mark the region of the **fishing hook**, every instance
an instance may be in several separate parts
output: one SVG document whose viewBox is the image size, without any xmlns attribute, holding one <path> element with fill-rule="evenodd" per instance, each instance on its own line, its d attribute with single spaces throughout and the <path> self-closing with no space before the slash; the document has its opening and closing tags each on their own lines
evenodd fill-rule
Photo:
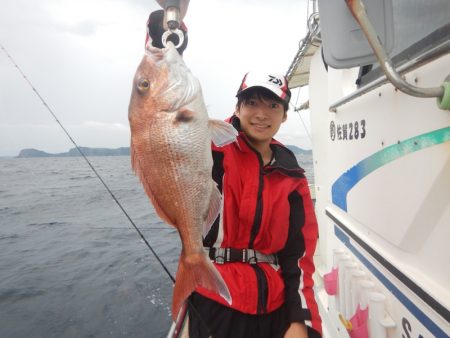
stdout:
<svg viewBox="0 0 450 338">
<path fill-rule="evenodd" d="M 178 36 L 179 41 L 175 48 L 179 48 L 183 44 L 184 40 L 184 35 L 180 28 L 180 24 L 181 20 L 180 15 L 180 0 L 170 0 L 166 2 L 165 11 L 165 18 L 168 29 L 163 33 L 162 38 L 162 43 L 164 47 L 167 47 L 167 41 L 168 37 L 174 34 Z"/>
<path fill-rule="evenodd" d="M 179 40 L 178 44 L 174 47 L 177 48 L 178 48 L 183 44 L 184 40 L 184 35 L 182 31 L 179 29 L 177 28 L 173 30 L 171 29 L 169 29 L 163 33 L 162 38 L 162 43 L 164 47 L 167 47 L 167 41 L 168 37 L 174 34 L 178 36 Z"/>
</svg>

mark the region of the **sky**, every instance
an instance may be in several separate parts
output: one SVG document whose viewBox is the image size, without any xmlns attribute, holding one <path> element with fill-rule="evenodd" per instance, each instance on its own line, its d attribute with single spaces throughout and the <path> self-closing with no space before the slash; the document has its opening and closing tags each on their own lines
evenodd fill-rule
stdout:
<svg viewBox="0 0 450 338">
<path fill-rule="evenodd" d="M 0 43 L 9 53 L 75 141 L 80 146 L 113 148 L 129 146 L 128 106 L 133 76 L 144 52 L 146 22 L 150 12 L 160 8 L 155 0 L 0 0 Z M 236 103 L 235 94 L 244 74 L 250 70 L 263 70 L 285 74 L 294 58 L 300 41 L 306 34 L 307 0 L 191 0 L 185 22 L 189 31 L 189 44 L 184 54 L 184 60 L 195 76 L 199 78 L 210 118 L 224 119 L 232 114 Z M 33 148 L 52 153 L 65 152 L 73 145 L 2 49 L 0 47 L 0 156 L 16 156 L 23 148 Z M 311 149 L 311 142 L 305 127 L 309 129 L 309 111 L 298 114 L 290 109 L 287 121 L 283 124 L 276 138 L 283 143 L 296 145 L 305 149 Z M 298 106 L 307 99 L 305 91 L 293 92 L 292 102 Z"/>
</svg>

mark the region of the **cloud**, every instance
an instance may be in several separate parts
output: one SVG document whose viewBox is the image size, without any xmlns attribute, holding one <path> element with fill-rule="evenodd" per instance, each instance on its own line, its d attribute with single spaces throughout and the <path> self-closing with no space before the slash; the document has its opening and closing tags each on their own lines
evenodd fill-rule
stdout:
<svg viewBox="0 0 450 338">
<path fill-rule="evenodd" d="M 2 0 L 2 8 L 0 12 L 0 42 L 5 46 L 62 123 L 75 134 L 77 142 L 85 146 L 117 147 L 127 145 L 129 140 L 127 115 L 132 79 L 143 52 L 146 20 L 151 11 L 159 8 L 156 1 L 140 0 L 42 0 L 38 1 L 16 0 Z M 187 65 L 200 80 L 210 117 L 222 119 L 229 116 L 234 110 L 236 90 L 244 74 L 251 69 L 268 69 L 272 71 L 285 72 L 296 54 L 299 40 L 304 36 L 306 24 L 302 10 L 306 9 L 306 1 L 282 0 L 274 4 L 273 0 L 253 0 L 245 2 L 236 0 L 211 0 L 207 2 L 191 1 L 186 20 L 189 31 L 189 45 L 184 56 Z M 68 146 L 52 117 L 30 87 L 0 49 L 0 70 L 2 77 L 0 85 L 0 139 L 0 155 L 17 151 L 26 147 L 33 147 L 48 151 L 66 151 Z M 298 136 L 296 129 L 303 131 L 303 126 L 292 119 L 295 127 L 283 127 L 281 137 Z M 300 136 L 297 142 L 303 142 Z"/>
<path fill-rule="evenodd" d="M 129 131 L 129 125 L 127 125 L 120 123 L 107 123 L 95 121 L 86 121 L 79 127 L 84 127 L 92 129 L 103 130 L 110 130 L 125 131 Z"/>
<path fill-rule="evenodd" d="M 98 24 L 94 23 L 94 21 L 90 20 L 84 20 L 71 24 L 57 24 L 56 26 L 59 30 L 66 31 L 73 34 L 78 35 L 85 36 L 94 35 L 96 32 L 98 28 Z"/>
</svg>

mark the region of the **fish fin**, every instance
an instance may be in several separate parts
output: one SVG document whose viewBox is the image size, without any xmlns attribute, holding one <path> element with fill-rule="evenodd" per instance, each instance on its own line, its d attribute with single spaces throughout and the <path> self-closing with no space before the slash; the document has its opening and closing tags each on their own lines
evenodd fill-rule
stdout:
<svg viewBox="0 0 450 338">
<path fill-rule="evenodd" d="M 182 253 L 180 259 L 177 272 L 173 295 L 172 310 L 172 316 L 174 320 L 176 319 L 179 311 L 183 304 L 189 296 L 197 287 L 201 286 L 220 295 L 230 304 L 232 300 L 227 286 L 219 273 L 204 252 L 193 254 L 188 256 Z"/>
<path fill-rule="evenodd" d="M 235 141 L 238 134 L 238 131 L 230 124 L 226 122 L 219 120 L 214 119 L 210 119 L 208 123 L 212 141 L 215 145 L 219 147 L 224 146 L 231 143 Z"/>
<path fill-rule="evenodd" d="M 148 183 L 145 178 L 143 171 L 141 170 L 141 166 L 139 157 L 134 149 L 133 145 L 132 143 L 130 148 L 131 162 L 132 168 L 135 173 L 139 178 L 143 186 L 144 190 L 149 198 L 155 210 L 158 215 L 165 223 L 175 226 L 175 222 L 168 217 L 166 213 L 163 209 L 159 204 Z"/>
<path fill-rule="evenodd" d="M 205 238 L 218 216 L 221 210 L 222 206 L 222 196 L 220 192 L 215 183 L 215 182 L 211 183 L 214 184 L 214 188 L 211 194 L 210 202 L 207 216 L 205 220 L 205 222 L 203 226 L 203 237 Z"/>
</svg>

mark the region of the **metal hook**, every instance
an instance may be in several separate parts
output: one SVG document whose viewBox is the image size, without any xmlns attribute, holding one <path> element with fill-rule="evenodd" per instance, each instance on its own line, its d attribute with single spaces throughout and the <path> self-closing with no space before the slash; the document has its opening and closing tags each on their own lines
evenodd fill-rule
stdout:
<svg viewBox="0 0 450 338">
<path fill-rule="evenodd" d="M 178 48 L 183 44 L 184 40 L 184 36 L 183 32 L 179 29 L 178 28 L 173 30 L 170 29 L 164 32 L 162 36 L 162 43 L 164 47 L 167 47 L 167 40 L 170 35 L 175 34 L 178 36 L 179 40 L 178 44 L 174 47 L 177 48 Z"/>
</svg>

